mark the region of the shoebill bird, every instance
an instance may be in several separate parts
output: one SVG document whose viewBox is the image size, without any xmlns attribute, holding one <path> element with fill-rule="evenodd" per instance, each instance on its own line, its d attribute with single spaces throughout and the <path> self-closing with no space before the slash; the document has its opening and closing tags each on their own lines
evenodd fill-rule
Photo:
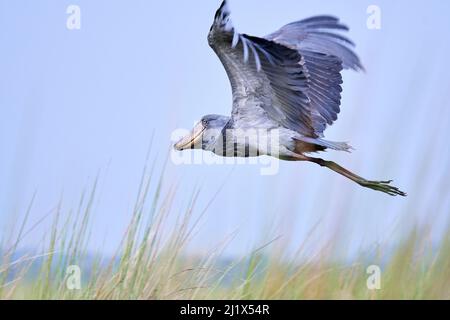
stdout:
<svg viewBox="0 0 450 320">
<path fill-rule="evenodd" d="M 326 141 L 323 137 L 324 130 L 335 121 L 340 110 L 342 75 L 343 69 L 363 70 L 362 64 L 356 54 L 352 51 L 353 43 L 339 32 L 349 30 L 337 18 L 330 16 L 317 16 L 288 24 L 277 31 L 265 37 L 258 37 L 238 33 L 231 22 L 227 1 L 225 0 L 216 13 L 208 37 L 209 44 L 222 62 L 231 83 L 233 100 L 231 116 L 211 115 L 204 116 L 188 135 L 174 145 L 176 150 L 201 149 L 223 156 L 243 157 L 264 155 L 273 156 L 283 160 L 312 162 L 328 168 L 365 187 L 386 193 L 393 196 L 406 194 L 390 184 L 393 181 L 369 181 L 332 162 L 310 156 L 311 153 L 329 150 L 350 151 L 351 147 L 347 143 Z M 254 143 L 255 139 L 239 139 L 249 128 L 267 134 L 277 131 L 278 143 L 277 147 L 261 147 L 262 143 Z"/>
</svg>

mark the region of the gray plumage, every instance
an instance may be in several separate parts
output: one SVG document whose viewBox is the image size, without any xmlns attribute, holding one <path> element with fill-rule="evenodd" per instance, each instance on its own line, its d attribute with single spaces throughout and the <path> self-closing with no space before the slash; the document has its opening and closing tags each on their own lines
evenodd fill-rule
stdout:
<svg viewBox="0 0 450 320">
<path fill-rule="evenodd" d="M 349 31 L 337 18 L 330 16 L 317 16 L 288 24 L 266 37 L 257 37 L 238 33 L 232 24 L 228 6 L 225 0 L 217 11 L 208 36 L 208 42 L 223 64 L 231 84 L 233 99 L 231 117 L 212 115 L 205 116 L 194 128 L 191 134 L 185 137 L 175 145 L 176 149 L 199 148 L 213 152 L 219 155 L 234 156 L 253 156 L 247 150 L 253 150 L 258 155 L 275 156 L 283 160 L 312 162 L 331 169 L 363 186 L 393 195 L 406 195 L 401 190 L 389 185 L 391 181 L 372 181 L 361 178 L 333 162 L 307 156 L 308 153 L 331 149 L 348 152 L 351 148 L 347 143 L 323 140 L 325 128 L 336 121 L 340 110 L 342 83 L 341 72 L 345 69 L 362 70 L 363 66 L 353 50 L 354 43 L 338 32 Z M 242 130 L 255 129 L 279 133 L 277 153 L 271 152 L 272 148 L 266 148 L 245 141 Z M 218 148 L 221 136 L 230 143 L 225 143 L 225 150 Z"/>
<path fill-rule="evenodd" d="M 322 137 L 326 127 L 335 121 L 340 110 L 342 75 L 342 68 L 363 69 L 359 59 L 351 49 L 352 41 L 334 32 L 349 29 L 340 23 L 337 18 L 326 16 L 319 16 L 288 24 L 277 31 L 263 38 L 260 38 L 238 33 L 232 25 L 226 0 L 216 14 L 213 26 L 208 37 L 209 43 L 223 63 L 230 79 L 233 90 L 233 115 L 239 115 L 237 99 L 243 95 L 252 94 L 259 100 L 258 107 L 263 108 L 271 119 L 285 127 L 307 137 L 316 138 Z"/>
</svg>

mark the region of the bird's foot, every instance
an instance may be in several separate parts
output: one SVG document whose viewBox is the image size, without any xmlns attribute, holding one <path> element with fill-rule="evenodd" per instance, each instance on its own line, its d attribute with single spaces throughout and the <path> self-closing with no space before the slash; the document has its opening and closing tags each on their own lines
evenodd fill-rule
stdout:
<svg viewBox="0 0 450 320">
<path fill-rule="evenodd" d="M 358 182 L 361 186 L 375 190 L 386 193 L 392 196 L 399 196 L 397 195 L 403 196 L 407 196 L 407 194 L 406 193 L 391 185 L 392 181 L 393 180 L 385 181 L 373 181 L 363 180 L 359 182 Z"/>
</svg>

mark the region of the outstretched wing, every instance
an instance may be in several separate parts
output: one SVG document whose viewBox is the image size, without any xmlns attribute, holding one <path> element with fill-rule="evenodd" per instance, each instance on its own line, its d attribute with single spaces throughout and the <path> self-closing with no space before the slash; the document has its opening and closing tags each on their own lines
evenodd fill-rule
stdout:
<svg viewBox="0 0 450 320">
<path fill-rule="evenodd" d="M 228 8 L 225 0 L 217 12 L 208 37 L 209 43 L 220 59 L 226 70 L 231 83 L 233 94 L 233 100 L 232 121 L 239 122 L 240 126 L 254 126 L 268 117 L 280 125 L 296 131 L 306 136 L 314 136 L 314 129 L 311 120 L 311 113 L 308 107 L 309 99 L 305 94 L 307 87 L 307 78 L 302 66 L 302 56 L 296 51 L 269 40 L 237 33 L 232 25 Z"/>
<path fill-rule="evenodd" d="M 337 31 L 348 31 L 347 27 L 339 22 L 337 18 L 329 16 L 317 16 L 288 24 L 265 38 L 296 50 L 301 54 L 304 60 L 308 76 L 308 85 L 309 89 L 307 94 L 310 99 L 310 107 L 313 113 L 313 121 L 318 134 L 322 134 L 327 125 L 331 125 L 337 119 L 340 109 L 342 86 L 341 88 L 342 80 L 341 72 L 343 68 L 350 69 L 357 71 L 364 69 L 358 57 L 351 49 L 354 45 L 352 41 L 336 32 Z"/>
<path fill-rule="evenodd" d="M 321 136 L 326 126 L 336 120 L 339 109 L 342 78 L 340 72 L 345 64 L 342 59 L 329 53 L 337 48 L 323 43 L 324 48 L 320 48 L 320 41 L 316 40 L 321 37 L 331 37 L 326 33 L 314 33 L 310 37 L 311 29 L 318 32 L 318 27 L 325 28 L 328 24 L 319 23 L 320 19 L 313 18 L 284 27 L 275 33 L 265 38 L 259 38 L 237 33 L 232 25 L 226 0 L 217 12 L 208 37 L 209 43 L 219 57 L 226 70 L 232 86 L 234 99 L 232 115 L 234 119 L 245 119 L 250 122 L 255 123 L 262 114 L 266 115 L 272 120 L 285 127 L 298 132 L 303 135 L 315 138 Z M 298 33 L 294 32 L 294 28 L 304 30 Z M 238 101 L 245 101 L 244 105 Z M 304 46 L 298 45 L 303 42 Z"/>
</svg>

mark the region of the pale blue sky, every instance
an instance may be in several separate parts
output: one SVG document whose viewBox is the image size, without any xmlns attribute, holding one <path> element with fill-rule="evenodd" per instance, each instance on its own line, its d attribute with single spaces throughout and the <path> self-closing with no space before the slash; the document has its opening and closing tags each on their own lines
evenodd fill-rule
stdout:
<svg viewBox="0 0 450 320">
<path fill-rule="evenodd" d="M 66 210 L 75 207 L 81 192 L 100 171 L 100 193 L 96 205 L 92 248 L 107 239 L 104 250 L 110 253 L 121 238 L 132 209 L 151 136 L 154 135 L 151 158 L 158 158 L 157 169 L 161 168 L 171 144 L 170 135 L 177 128 L 190 128 L 197 119 L 208 113 L 229 114 L 231 103 L 230 89 L 226 75 L 219 61 L 207 44 L 206 37 L 219 1 L 14 1 L 0 0 L 0 230 L 4 230 L 13 216 L 22 215 L 36 189 L 37 196 L 31 218 L 34 222 L 56 205 L 62 193 Z M 350 250 L 380 242 L 394 244 L 398 239 L 398 226 L 405 226 L 405 221 L 434 225 L 436 232 L 449 222 L 449 148 L 448 144 L 450 81 L 448 62 L 450 47 L 448 39 L 450 2 L 437 0 L 417 2 L 406 1 L 314 0 L 230 1 L 234 23 L 239 31 L 258 36 L 267 34 L 289 22 L 317 14 L 331 14 L 339 17 L 352 29 L 348 35 L 357 45 L 356 50 L 366 67 L 367 73 L 346 72 L 342 108 L 339 120 L 325 133 L 328 140 L 349 141 L 357 149 L 351 155 L 328 152 L 324 157 L 335 160 L 365 177 L 379 179 L 394 178 L 396 184 L 410 194 L 406 199 L 394 198 L 362 188 L 325 169 L 302 163 L 281 163 L 279 175 L 261 177 L 259 165 L 200 166 L 167 166 L 166 188 L 177 183 L 176 207 L 184 207 L 195 186 L 201 186 L 199 209 L 203 207 L 226 180 L 223 188 L 211 206 L 191 247 L 193 252 L 203 252 L 237 229 L 237 235 L 225 252 L 229 254 L 241 254 L 262 242 L 261 237 L 270 229 L 268 238 L 289 233 L 294 235 L 289 242 L 293 247 L 298 246 L 312 227 L 320 220 L 316 241 L 323 240 L 334 228 L 344 232 Z M 378 5 L 382 11 L 382 30 L 368 30 L 366 8 L 372 4 Z M 71 3 L 81 7 L 81 30 L 66 29 L 66 9 Z M 26 238 L 25 245 L 32 245 L 41 237 L 43 229 Z"/>
</svg>

